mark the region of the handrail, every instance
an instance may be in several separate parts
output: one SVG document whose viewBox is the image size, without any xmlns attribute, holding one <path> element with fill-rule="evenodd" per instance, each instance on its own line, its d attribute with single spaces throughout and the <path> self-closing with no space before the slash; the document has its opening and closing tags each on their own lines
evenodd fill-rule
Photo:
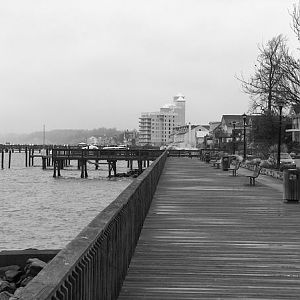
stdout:
<svg viewBox="0 0 300 300">
<path fill-rule="evenodd" d="M 75 159 L 79 157 L 82 158 L 88 159 L 91 157 L 96 157 L 100 159 L 114 158 L 115 159 L 127 159 L 130 157 L 137 159 L 137 158 L 144 159 L 149 159 L 154 160 L 164 152 L 162 150 L 158 150 L 136 149 L 120 149 L 116 150 L 112 149 L 93 149 L 71 148 L 67 149 L 61 148 L 56 148 L 52 150 L 53 156 L 57 158 L 66 159 L 70 159 L 71 158 Z"/>
<path fill-rule="evenodd" d="M 168 156 L 175 157 L 200 157 L 201 153 L 200 149 L 189 150 L 187 149 L 178 149 L 180 150 L 170 149 L 172 150 L 168 150 Z"/>
<path fill-rule="evenodd" d="M 107 207 L 101 212 L 81 231 L 79 235 L 54 257 L 52 261 L 22 290 L 18 299 L 23 300 L 76 300 L 117 299 L 138 239 L 161 173 L 167 157 L 167 152 L 165 152 L 157 159 L 138 177 Z"/>
</svg>

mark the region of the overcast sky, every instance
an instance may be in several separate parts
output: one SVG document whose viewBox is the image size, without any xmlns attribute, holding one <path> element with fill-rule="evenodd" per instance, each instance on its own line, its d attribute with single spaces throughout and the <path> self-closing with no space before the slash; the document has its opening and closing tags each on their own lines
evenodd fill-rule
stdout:
<svg viewBox="0 0 300 300">
<path fill-rule="evenodd" d="M 158 111 L 161 106 L 172 102 L 174 94 L 183 93 L 186 98 L 186 121 L 198 124 L 221 120 L 222 114 L 241 114 L 248 111 L 249 97 L 243 93 L 235 75 L 251 74 L 258 52 L 257 46 L 280 34 L 287 35 L 291 50 L 299 57 L 298 43 L 291 29 L 291 18 L 289 13 L 296 1 L 284 0 L 103 0 L 10 0 L 0 2 L 0 133 L 28 133 L 34 131 L 42 131 L 45 123 L 46 130 L 59 129 L 90 129 L 102 127 L 114 127 L 118 129 L 138 129 L 138 122 L 141 112 Z"/>
</svg>

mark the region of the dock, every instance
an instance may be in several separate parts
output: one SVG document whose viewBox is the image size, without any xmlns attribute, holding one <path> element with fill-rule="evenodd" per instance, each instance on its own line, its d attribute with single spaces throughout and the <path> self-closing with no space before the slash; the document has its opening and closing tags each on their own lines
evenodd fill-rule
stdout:
<svg viewBox="0 0 300 300">
<path fill-rule="evenodd" d="M 168 157 L 145 222 L 118 300 L 208 299 L 300 299 L 300 205 L 296 203 L 290 204 L 284 203 L 282 195 L 282 182 L 262 175 L 257 181 L 257 186 L 249 186 L 249 180 L 242 175 L 248 172 L 241 170 L 236 178 L 231 176 L 231 172 L 222 171 L 196 159 Z"/>
<path fill-rule="evenodd" d="M 143 300 L 248 299 L 299 299 L 300 291 L 300 207 L 298 200 L 287 204 L 283 199 L 283 182 L 260 174 L 255 186 L 250 186 L 249 178 L 245 177 L 250 171 L 240 168 L 236 177 L 230 172 L 215 168 L 197 158 L 188 157 L 173 157 L 166 150 L 109 205 L 94 218 L 72 241 L 66 245 L 20 293 L 19 300 L 57 300 L 93 300 L 98 299 Z"/>
</svg>

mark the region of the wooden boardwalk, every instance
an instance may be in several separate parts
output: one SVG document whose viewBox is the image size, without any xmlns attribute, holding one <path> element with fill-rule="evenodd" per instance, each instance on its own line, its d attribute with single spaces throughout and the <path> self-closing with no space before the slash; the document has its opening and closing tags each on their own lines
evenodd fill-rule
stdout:
<svg viewBox="0 0 300 300">
<path fill-rule="evenodd" d="M 241 176 L 233 177 L 227 172 L 212 167 L 196 159 L 182 158 L 168 158 L 167 162 L 156 192 L 122 290 L 118 299 L 122 300 L 207 299 L 300 299 L 300 204 L 288 204 L 283 202 L 280 190 L 259 181 L 255 187 L 249 186 L 249 179 Z"/>
</svg>

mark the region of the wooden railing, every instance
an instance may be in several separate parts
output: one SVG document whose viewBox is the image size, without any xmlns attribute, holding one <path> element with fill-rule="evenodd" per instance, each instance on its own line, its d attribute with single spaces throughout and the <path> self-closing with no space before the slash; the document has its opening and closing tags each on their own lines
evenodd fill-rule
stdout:
<svg viewBox="0 0 300 300">
<path fill-rule="evenodd" d="M 55 159 L 88 159 L 111 160 L 113 159 L 118 160 L 126 160 L 130 159 L 137 160 L 154 160 L 164 152 L 162 150 L 142 149 L 121 149 L 117 150 L 101 149 L 83 149 L 78 147 L 76 148 L 55 148 L 52 150 L 52 154 Z"/>
<path fill-rule="evenodd" d="M 179 150 L 175 150 L 171 149 L 173 150 L 168 150 L 168 156 L 175 157 L 197 157 L 199 158 L 201 153 L 200 149 L 194 150 L 183 150 L 185 149 Z"/>
<path fill-rule="evenodd" d="M 51 261 L 24 289 L 18 299 L 23 300 L 58 300 L 84 300 L 107 299 L 117 299 L 138 239 L 161 173 L 168 154 L 165 152 L 148 168 L 106 208 L 73 240 L 62 250 Z"/>
</svg>

